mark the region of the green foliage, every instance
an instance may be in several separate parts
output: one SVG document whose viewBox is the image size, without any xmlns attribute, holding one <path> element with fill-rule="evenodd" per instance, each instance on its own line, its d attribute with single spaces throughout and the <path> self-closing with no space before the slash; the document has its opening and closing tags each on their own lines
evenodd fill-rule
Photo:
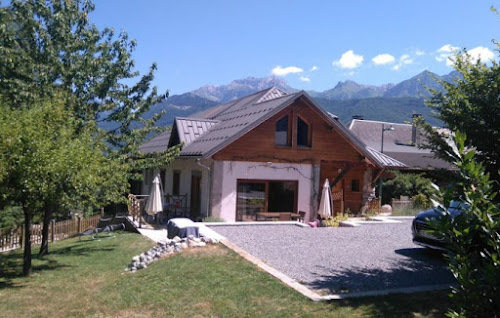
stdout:
<svg viewBox="0 0 500 318">
<path fill-rule="evenodd" d="M 218 217 L 208 216 L 210 217 L 204 217 L 202 220 L 202 222 L 227 222 L 223 219 Z"/>
<path fill-rule="evenodd" d="M 327 227 L 339 227 L 340 223 L 341 222 L 346 220 L 350 217 L 349 216 L 346 212 L 346 214 L 338 213 L 338 214 L 334 216 L 330 216 L 325 219 L 322 220 L 321 225 Z"/>
<path fill-rule="evenodd" d="M 443 206 L 448 207 L 451 199 L 456 197 L 457 193 L 461 194 L 460 199 L 469 204 L 470 208 L 454 218 L 448 212 L 440 222 L 435 221 L 431 223 L 437 229 L 436 234 L 441 235 L 452 242 L 447 256 L 450 268 L 460 287 L 454 288 L 452 296 L 455 300 L 456 308 L 449 312 L 449 317 L 490 317 L 500 312 L 500 205 L 493 200 L 498 193 L 493 188 L 495 183 L 485 171 L 483 164 L 475 161 L 476 154 L 474 150 L 466 148 L 466 136 L 457 130 L 455 139 L 456 147 L 452 147 L 455 151 L 448 153 L 448 160 L 454 162 L 459 169 L 460 181 L 456 184 L 455 188 L 443 193 Z"/>
<path fill-rule="evenodd" d="M 412 202 L 413 208 L 422 209 L 426 209 L 431 207 L 432 205 L 432 203 L 430 199 L 425 194 L 421 193 L 418 194 L 412 197 Z"/>
<path fill-rule="evenodd" d="M 7 206 L 2 210 L 0 210 L 0 229 L 12 228 L 16 228 L 21 225 L 21 221 L 23 217 L 23 212 L 22 207 L 18 206 Z"/>
<path fill-rule="evenodd" d="M 393 179 L 387 180 L 383 182 L 383 196 L 382 203 L 389 203 L 392 198 L 398 198 L 401 196 L 407 196 L 412 197 L 421 194 L 430 199 L 434 194 L 435 190 L 432 184 L 431 180 L 423 176 L 423 174 L 409 173 L 403 173 L 398 171 L 394 171 L 395 176 Z"/>
<path fill-rule="evenodd" d="M 500 93 L 500 65 L 494 61 L 489 66 L 479 60 L 475 63 L 471 63 L 466 50 L 455 56 L 456 60 L 454 67 L 459 74 L 452 83 L 441 81 L 445 91 L 430 90 L 433 94 L 431 99 L 426 102 L 451 131 L 460 130 L 467 135 L 466 147 L 475 147 L 477 160 L 483 163 L 485 169 L 490 175 L 493 180 L 500 181 L 500 101 L 498 97 Z M 444 137 L 434 130 L 427 124 L 424 128 L 430 138 L 427 146 L 434 150 L 441 158 L 447 158 L 449 153 L 453 151 Z"/>
</svg>

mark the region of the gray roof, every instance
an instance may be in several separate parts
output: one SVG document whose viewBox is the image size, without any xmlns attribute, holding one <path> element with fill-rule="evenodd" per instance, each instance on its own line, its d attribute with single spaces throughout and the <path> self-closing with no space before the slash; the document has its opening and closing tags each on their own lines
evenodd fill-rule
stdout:
<svg viewBox="0 0 500 318">
<path fill-rule="evenodd" d="M 200 119 L 192 118 L 184 118 L 176 117 L 173 130 L 174 129 L 178 135 L 179 141 L 184 143 L 184 147 L 190 144 L 195 140 L 209 131 L 213 126 L 214 126 L 221 122 L 217 120 Z"/>
<path fill-rule="evenodd" d="M 434 157 L 434 154 L 428 149 L 422 149 L 412 143 L 412 124 L 406 124 L 376 121 L 353 119 L 349 126 L 350 130 L 364 143 L 371 149 L 381 150 L 382 134 L 383 127 L 388 127 L 392 126 L 395 130 L 388 130 L 384 132 L 384 142 L 383 149 L 385 154 L 403 163 L 411 169 L 451 169 L 451 165 L 445 161 Z M 416 143 L 425 143 L 425 138 L 417 129 L 416 136 Z"/>
<path fill-rule="evenodd" d="M 336 128 L 338 132 L 348 140 L 352 146 L 376 165 L 386 168 L 406 168 L 404 164 L 366 145 L 339 121 L 337 117 L 325 111 L 315 103 L 304 91 L 288 94 L 274 87 L 267 89 L 245 97 L 220 105 L 211 108 L 195 114 L 188 118 L 176 118 L 173 129 L 171 140 L 166 140 L 166 144 L 160 148 L 155 142 L 161 135 L 148 142 L 141 147 L 150 150 L 154 148 L 165 150 L 167 144 L 175 144 L 184 142 L 184 146 L 180 153 L 181 157 L 209 157 L 222 149 L 293 103 L 300 98 L 318 111 L 326 121 Z"/>
<path fill-rule="evenodd" d="M 168 130 L 164 132 L 146 142 L 139 147 L 139 151 L 145 154 L 156 152 L 161 152 L 166 150 L 168 146 L 171 134 L 171 130 Z"/>
<path fill-rule="evenodd" d="M 210 156 L 241 136 L 257 126 L 274 114 L 275 114 L 294 102 L 300 93 L 284 95 L 275 94 L 277 89 L 273 87 L 246 97 L 215 107 L 204 112 L 196 114 L 198 116 L 208 116 L 204 118 L 220 121 L 219 124 L 213 127 L 205 134 L 201 136 L 182 149 L 181 156 L 201 156 L 206 157 Z M 278 95 L 273 99 L 267 98 L 266 95 Z"/>
</svg>

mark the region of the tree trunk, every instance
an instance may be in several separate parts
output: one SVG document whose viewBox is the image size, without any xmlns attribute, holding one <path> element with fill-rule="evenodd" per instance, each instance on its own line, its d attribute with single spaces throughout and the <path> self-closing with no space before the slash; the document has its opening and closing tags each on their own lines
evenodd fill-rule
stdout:
<svg viewBox="0 0 500 318">
<path fill-rule="evenodd" d="M 39 252 L 39 256 L 41 256 L 45 255 L 49 253 L 48 247 L 49 243 L 49 230 L 53 211 L 53 207 L 52 204 L 45 202 L 44 205 L 44 216 L 43 220 L 42 237 L 42 241 L 41 246 Z"/>
<path fill-rule="evenodd" d="M 32 268 L 31 247 L 31 220 L 32 216 L 31 211 L 27 208 L 23 206 L 24 214 L 24 228 L 25 226 L 24 235 L 24 246 L 23 269 L 23 275 L 28 277 L 31 273 Z"/>
</svg>

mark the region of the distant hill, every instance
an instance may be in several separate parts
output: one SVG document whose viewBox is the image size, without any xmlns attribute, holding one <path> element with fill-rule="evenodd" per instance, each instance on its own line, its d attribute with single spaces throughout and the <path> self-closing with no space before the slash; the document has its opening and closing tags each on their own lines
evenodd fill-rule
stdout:
<svg viewBox="0 0 500 318">
<path fill-rule="evenodd" d="M 324 109 L 338 116 L 343 123 L 348 123 L 353 115 L 361 115 L 368 120 L 379 120 L 402 123 L 410 120 L 413 113 L 421 113 L 430 124 L 441 125 L 439 121 L 433 117 L 429 108 L 424 105 L 424 99 L 430 96 L 425 87 L 439 90 L 443 88 L 434 79 L 451 81 L 459 75 L 455 72 L 441 76 L 428 71 L 424 71 L 409 79 L 396 84 L 387 84 L 378 86 L 361 84 L 351 81 L 338 82 L 336 86 L 322 92 L 308 91 L 309 95 Z M 236 80 L 226 85 L 215 86 L 211 85 L 205 85 L 193 91 L 178 95 L 171 96 L 161 103 L 152 107 L 145 117 L 149 118 L 155 113 L 165 110 L 166 114 L 157 122 L 158 126 L 168 126 L 172 124 L 175 117 L 185 117 L 204 110 L 213 106 L 249 95 L 272 86 L 276 87 L 290 93 L 298 90 L 289 86 L 283 78 L 271 76 L 270 77 L 258 78 L 252 77 Z M 112 124 L 102 124 L 103 128 L 112 127 Z"/>
</svg>

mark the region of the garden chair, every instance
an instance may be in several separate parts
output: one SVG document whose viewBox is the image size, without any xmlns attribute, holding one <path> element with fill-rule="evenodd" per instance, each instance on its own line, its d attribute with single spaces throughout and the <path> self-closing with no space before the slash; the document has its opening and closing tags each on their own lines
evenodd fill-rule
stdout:
<svg viewBox="0 0 500 318">
<path fill-rule="evenodd" d="M 301 222 L 305 222 L 305 220 L 306 212 L 302 211 L 299 211 L 298 214 L 299 214 L 299 218 L 298 221 Z"/>
<path fill-rule="evenodd" d="M 102 217 L 100 218 L 98 223 L 95 228 L 90 228 L 80 233 L 78 233 L 79 237 L 80 241 L 82 236 L 91 235 L 93 240 L 95 235 L 102 232 L 111 224 L 112 218 L 111 216 L 105 216 L 107 217 Z"/>
</svg>

